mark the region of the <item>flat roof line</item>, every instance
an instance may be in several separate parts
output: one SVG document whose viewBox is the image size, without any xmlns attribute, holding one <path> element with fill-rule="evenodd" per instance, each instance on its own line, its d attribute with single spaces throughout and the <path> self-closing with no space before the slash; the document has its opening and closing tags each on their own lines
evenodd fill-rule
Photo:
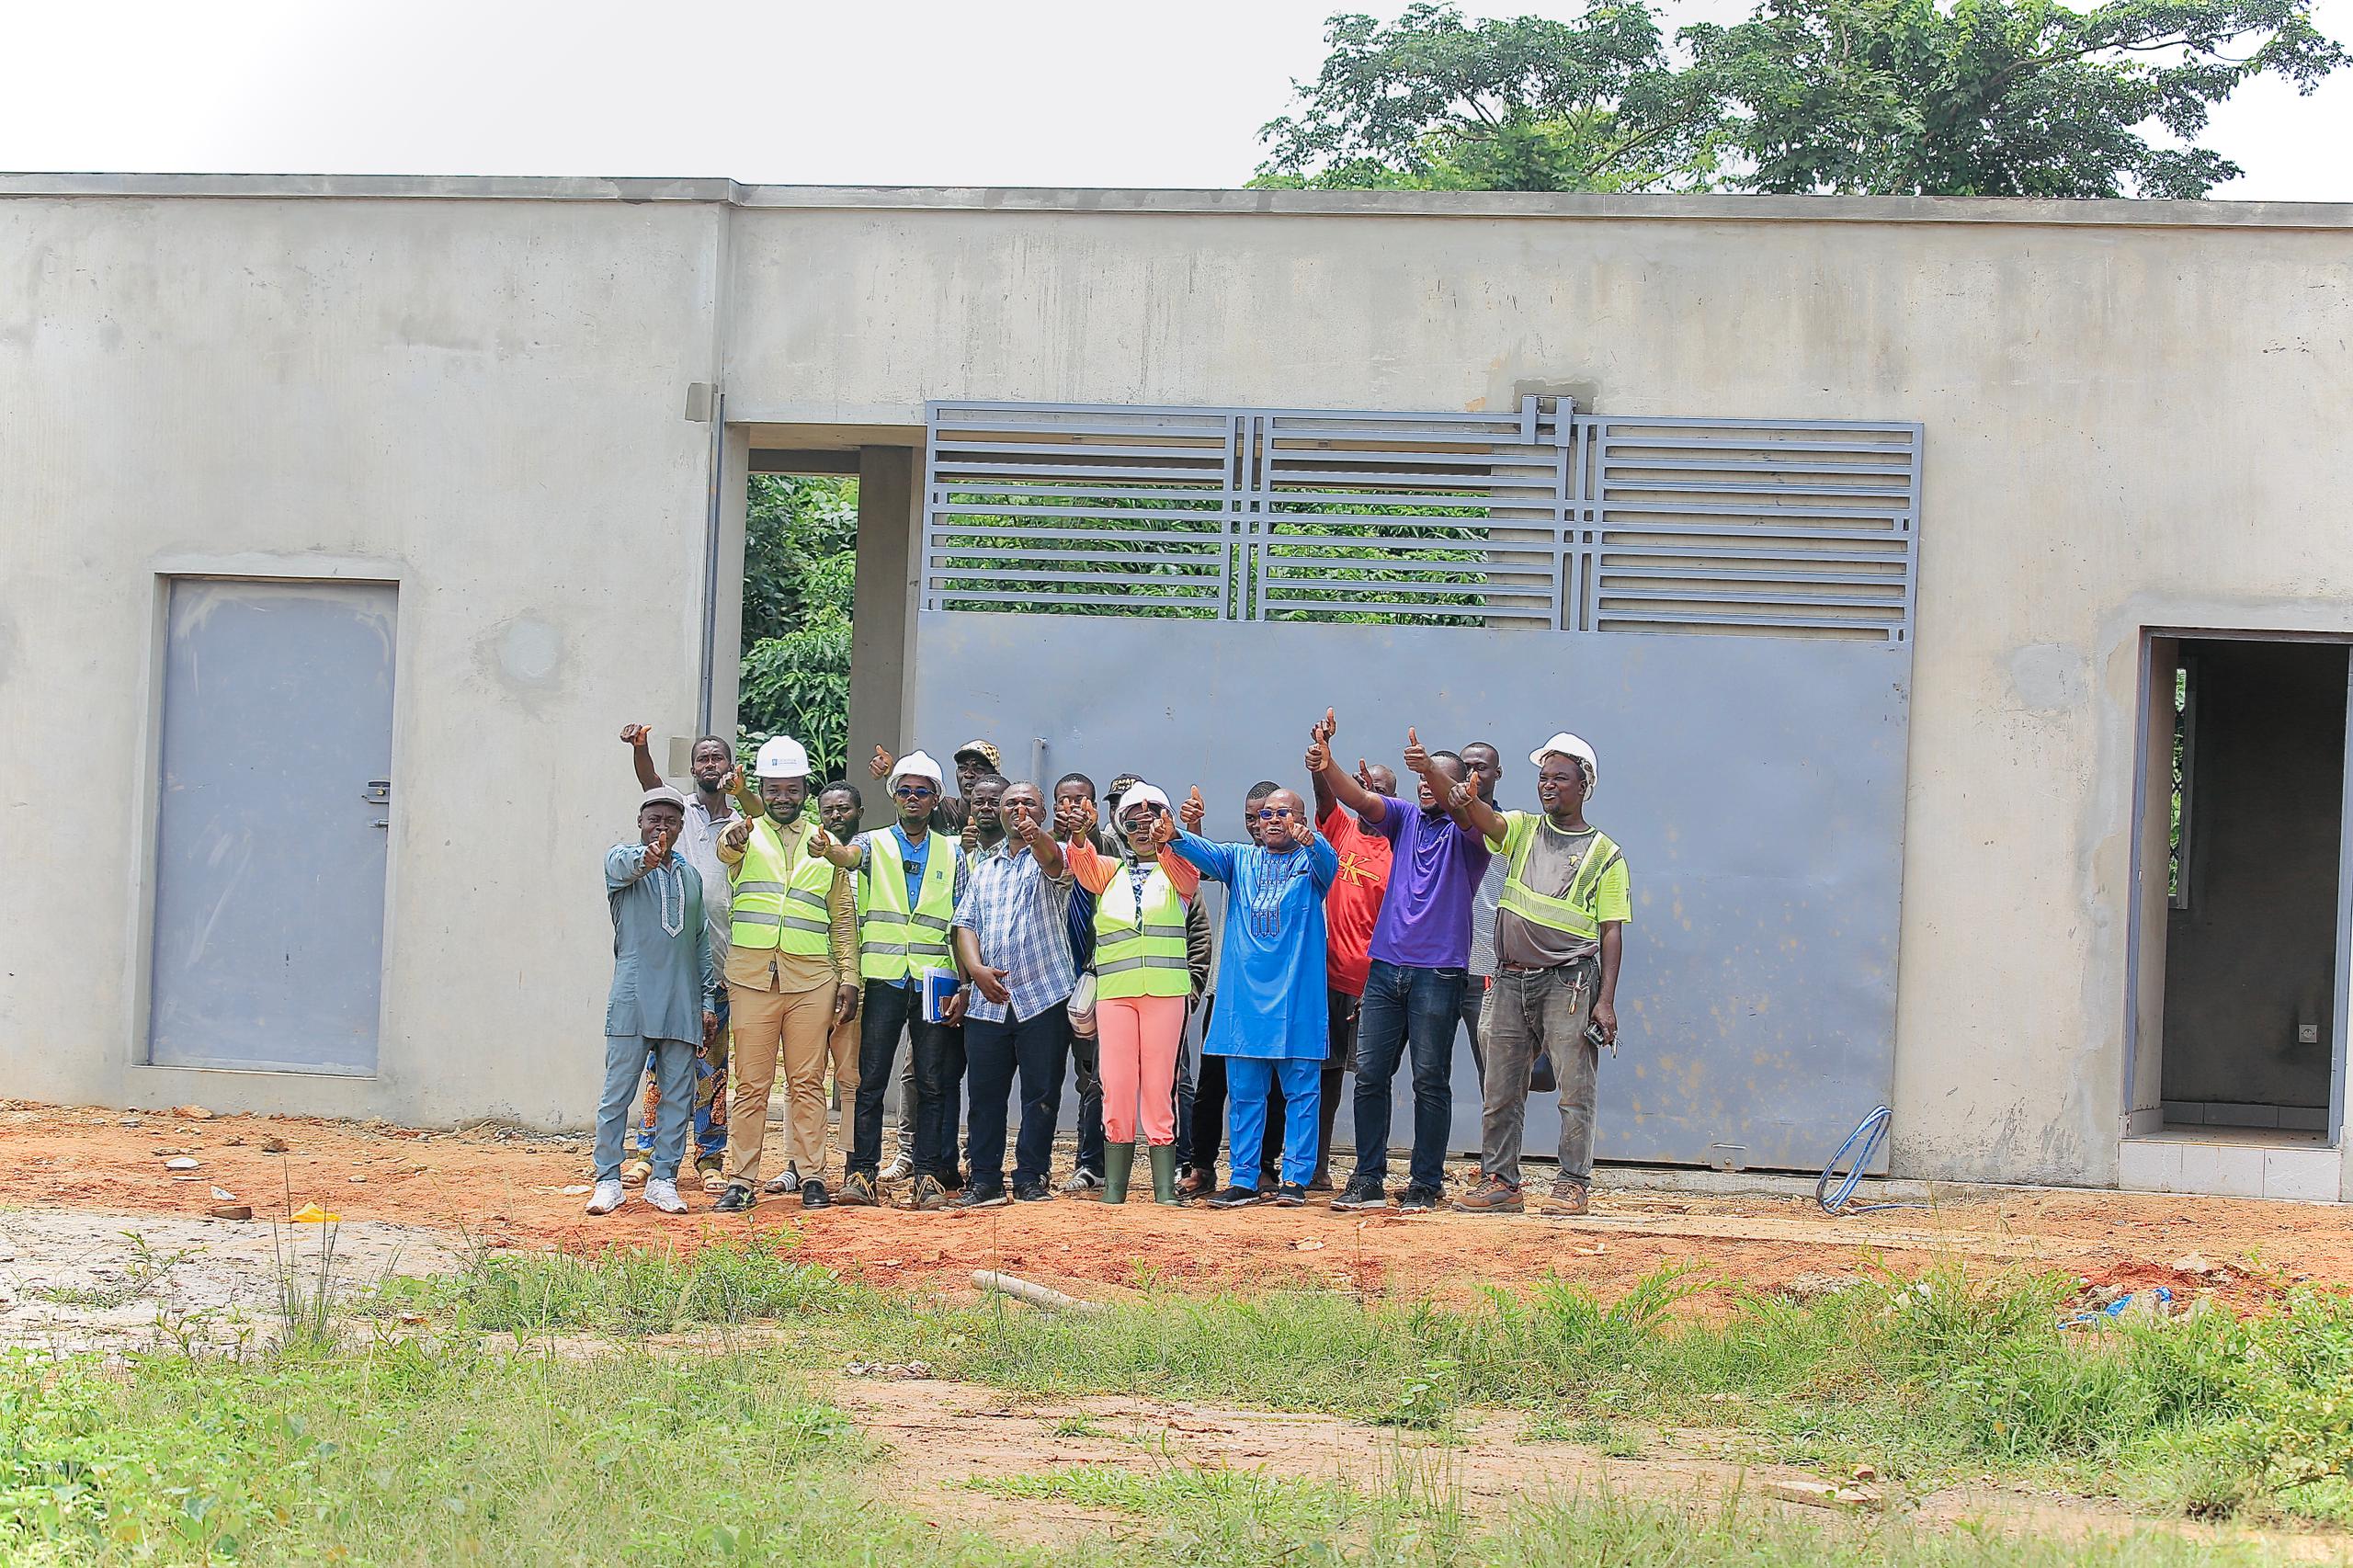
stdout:
<svg viewBox="0 0 2353 1568">
<path fill-rule="evenodd" d="M 0 175 L 0 198 L 152 198 L 488 200 L 725 203 L 747 210 L 995 211 L 1074 214 L 1395 217 L 1471 219 L 1639 220 L 2321 229 L 2353 229 L 2353 202 L 2036 199 L 1936 197 L 1840 197 L 1506 192 L 756 185 L 718 177 L 647 178 L 580 176 L 31 173 Z"/>
</svg>

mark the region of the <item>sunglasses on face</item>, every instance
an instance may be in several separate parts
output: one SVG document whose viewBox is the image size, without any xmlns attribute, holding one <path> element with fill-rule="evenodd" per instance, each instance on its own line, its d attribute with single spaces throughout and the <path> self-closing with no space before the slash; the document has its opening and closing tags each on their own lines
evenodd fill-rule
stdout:
<svg viewBox="0 0 2353 1568">
<path fill-rule="evenodd" d="M 934 798 L 937 792 L 928 787 L 915 786 L 901 786 L 893 790 L 894 798 L 905 801 L 920 801 Z"/>
<path fill-rule="evenodd" d="M 1260 809 L 1256 814 L 1258 820 L 1266 822 L 1290 818 L 1297 814 L 1288 808 L 1278 808 L 1267 807 Z"/>
</svg>

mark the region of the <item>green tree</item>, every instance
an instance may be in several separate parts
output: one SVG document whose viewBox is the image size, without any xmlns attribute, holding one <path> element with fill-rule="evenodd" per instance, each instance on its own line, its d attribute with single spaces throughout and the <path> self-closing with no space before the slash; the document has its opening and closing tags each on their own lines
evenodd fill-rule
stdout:
<svg viewBox="0 0 2353 1568">
<path fill-rule="evenodd" d="M 1780 193 L 2200 197 L 2241 169 L 2197 142 L 2215 105 L 2248 80 L 2274 74 L 2307 93 L 2347 57 L 2312 23 L 2310 0 L 2116 0 L 2079 12 L 2048 0 L 1764 0 L 1746 22 L 1683 28 L 1673 52 L 1644 0 L 1597 5 L 1574 23 L 1530 18 L 1468 24 L 1450 5 L 1415 4 L 1390 28 L 1358 14 L 1331 18 L 1328 58 L 1315 84 L 1295 84 L 1300 108 L 1263 128 L 1269 153 L 1256 184 L 1364 187 L 1614 190 L 1722 188 Z"/>
<path fill-rule="evenodd" d="M 1680 35 L 1743 159 L 1742 187 L 1755 191 L 2042 197 L 2201 197 L 2242 168 L 2196 142 L 2215 106 L 2247 80 L 2276 74 L 2307 94 L 2347 56 L 2313 27 L 2306 0 L 2115 0 L 2079 13 L 2048 0 L 1961 0 L 1947 8 L 1931 0 L 1774 0 L 1737 27 L 1688 27 Z"/>
<path fill-rule="evenodd" d="M 776 733 L 789 733 L 805 744 L 819 778 L 841 777 L 846 762 L 855 547 L 857 535 L 856 484 L 852 480 L 754 474 L 747 504 L 742 661 L 738 702 L 739 747 L 747 751 Z"/>
<path fill-rule="evenodd" d="M 1533 17 L 1468 23 L 1451 5 L 1415 3 L 1390 27 L 1360 14 L 1332 17 L 1326 37 L 1331 51 L 1314 85 L 1294 84 L 1302 107 L 1261 129 L 1271 152 L 1255 185 L 1543 190 L 1629 190 L 1704 188 L 1715 165 L 1718 115 L 1671 64 L 1658 20 L 1645 4 L 1598 4 L 1571 23 Z"/>
</svg>

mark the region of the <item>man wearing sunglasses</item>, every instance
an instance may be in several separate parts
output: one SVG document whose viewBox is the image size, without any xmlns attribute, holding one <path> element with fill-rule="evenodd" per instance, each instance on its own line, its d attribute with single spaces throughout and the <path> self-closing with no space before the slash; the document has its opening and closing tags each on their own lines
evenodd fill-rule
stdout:
<svg viewBox="0 0 2353 1568">
<path fill-rule="evenodd" d="M 922 998 L 925 973 L 955 969 L 949 929 L 968 875 L 958 840 L 931 827 L 941 795 L 941 769 L 920 750 L 897 762 L 888 781 L 895 816 L 892 826 L 825 851 L 836 866 L 854 871 L 863 992 L 857 1090 L 847 1173 L 837 1201 L 853 1207 L 876 1205 L 884 1102 L 903 1030 L 910 1039 L 915 1067 L 914 1103 L 902 1110 L 914 1128 L 914 1181 L 904 1206 L 926 1211 L 947 1208 L 946 1182 L 954 1176 L 959 1086 L 964 1069 L 961 990 L 939 1022 L 925 1018 Z"/>
<path fill-rule="evenodd" d="M 1295 791 L 1278 788 L 1256 807 L 1256 843 L 1219 844 L 1197 835 L 1206 811 L 1197 786 L 1180 809 L 1184 833 L 1164 815 L 1154 828 L 1165 863 L 1178 862 L 1228 886 L 1220 1005 L 1211 1020 L 1203 1053 L 1224 1059 L 1229 1096 L 1230 1185 L 1209 1200 L 1213 1207 L 1236 1208 L 1260 1200 L 1261 1164 L 1270 1096 L 1279 1092 L 1285 1102 L 1285 1140 L 1273 1201 L 1287 1208 L 1303 1205 L 1314 1165 L 1321 1072 L 1328 1043 L 1325 899 L 1337 870 L 1337 856 L 1314 830 L 1304 800 Z"/>
</svg>

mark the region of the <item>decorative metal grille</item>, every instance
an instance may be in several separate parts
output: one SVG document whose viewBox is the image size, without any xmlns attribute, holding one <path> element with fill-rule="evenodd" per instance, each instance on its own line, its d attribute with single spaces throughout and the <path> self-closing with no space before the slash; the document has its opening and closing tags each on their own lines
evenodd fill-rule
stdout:
<svg viewBox="0 0 2353 1568">
<path fill-rule="evenodd" d="M 926 608 L 1256 620 L 1366 621 L 1600 632 L 1656 631 L 1829 637 L 1901 643 L 1910 635 L 1920 490 L 1921 429 L 1915 424 L 1620 417 L 1558 413 L 1530 396 L 1513 415 L 933 403 L 928 415 L 921 600 Z"/>
</svg>

